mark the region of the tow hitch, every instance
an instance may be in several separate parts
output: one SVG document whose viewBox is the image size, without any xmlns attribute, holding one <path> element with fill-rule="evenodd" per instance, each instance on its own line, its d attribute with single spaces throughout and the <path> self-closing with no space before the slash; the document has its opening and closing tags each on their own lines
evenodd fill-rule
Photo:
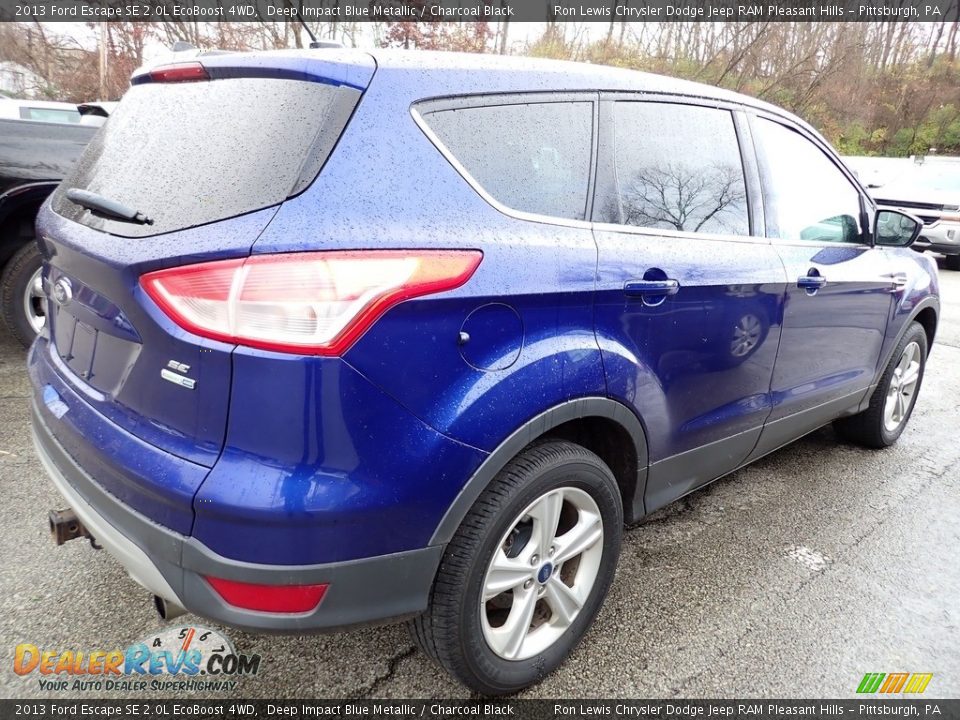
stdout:
<svg viewBox="0 0 960 720">
<path fill-rule="evenodd" d="M 101 546 L 97 545 L 94 538 L 82 523 L 71 508 L 60 510 L 51 510 L 48 517 L 51 535 L 58 546 L 75 539 L 83 537 L 89 539 L 92 547 L 101 550 Z"/>
</svg>

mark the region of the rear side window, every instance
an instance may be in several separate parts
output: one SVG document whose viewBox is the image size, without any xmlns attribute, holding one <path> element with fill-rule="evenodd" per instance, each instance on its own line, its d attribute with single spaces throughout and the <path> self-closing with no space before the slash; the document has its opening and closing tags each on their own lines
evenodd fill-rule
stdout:
<svg viewBox="0 0 960 720">
<path fill-rule="evenodd" d="M 428 112 L 423 118 L 450 153 L 480 187 L 501 204 L 515 210 L 549 216 L 581 220 L 585 217 L 592 151 L 593 104 L 587 101 L 520 104 L 476 107 Z"/>
<path fill-rule="evenodd" d="M 124 236 L 152 235 L 196 226 L 274 205 L 305 188 L 316 176 L 343 129 L 360 95 L 357 91 L 314 82 L 267 78 L 233 78 L 200 82 L 140 84 L 132 87 L 87 148 L 74 170 L 55 193 L 53 207 L 59 214 L 94 228 Z M 154 225 L 140 225 L 103 217 L 69 201 L 64 194 L 69 187 L 87 190 L 121 203 L 154 219 Z"/>
<path fill-rule="evenodd" d="M 744 172 L 732 114 L 726 110 L 688 105 L 646 102 L 620 101 L 613 105 L 613 171 L 615 182 L 606 184 L 607 188 L 596 204 L 596 219 L 605 222 L 658 229 L 733 235 L 750 235 Z"/>
<path fill-rule="evenodd" d="M 760 150 L 759 158 L 765 194 L 767 236 L 788 240 L 857 243 L 861 241 L 858 218 L 860 211 L 860 196 L 855 187 L 819 147 L 798 133 L 778 123 L 758 117 L 753 126 L 755 138 Z"/>
</svg>

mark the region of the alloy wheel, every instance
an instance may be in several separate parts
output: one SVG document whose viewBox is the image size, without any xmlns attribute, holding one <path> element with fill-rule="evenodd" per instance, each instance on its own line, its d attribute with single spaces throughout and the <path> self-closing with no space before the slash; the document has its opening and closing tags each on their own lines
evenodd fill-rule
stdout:
<svg viewBox="0 0 960 720">
<path fill-rule="evenodd" d="M 893 432 L 904 422 L 910 410 L 916 390 L 920 375 L 921 361 L 921 351 L 917 342 L 910 342 L 904 349 L 891 377 L 884 406 L 883 418 L 885 427 L 888 432 Z"/>
<path fill-rule="evenodd" d="M 480 602 L 481 623 L 485 640 L 494 653 L 507 660 L 522 660 L 541 653 L 557 641 L 575 620 L 588 598 L 598 575 L 603 552 L 603 521 L 597 504 L 588 493 L 578 488 L 562 487 L 550 490 L 531 503 L 515 518 L 497 546 L 486 572 Z"/>
</svg>

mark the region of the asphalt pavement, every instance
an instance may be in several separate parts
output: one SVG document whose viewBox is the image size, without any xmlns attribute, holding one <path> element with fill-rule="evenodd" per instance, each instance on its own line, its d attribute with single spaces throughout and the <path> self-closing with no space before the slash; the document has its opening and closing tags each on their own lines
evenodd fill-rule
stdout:
<svg viewBox="0 0 960 720">
<path fill-rule="evenodd" d="M 933 672 L 924 697 L 960 697 L 960 339 L 960 273 L 940 269 L 943 316 L 912 422 L 895 447 L 877 453 L 840 443 L 827 427 L 688 497 L 626 533 L 615 584 L 593 629 L 561 669 L 520 697 L 578 698 L 583 697 L 683 698 L 702 697 L 852 697 L 865 672 Z M 0 548 L 0 697 L 83 697 L 91 694 L 41 690 L 35 673 L 23 679 L 13 672 L 14 647 L 25 641 L 52 650 L 116 650 L 163 629 L 146 592 L 132 582 L 111 558 L 80 540 L 56 548 L 46 529 L 47 510 L 64 505 L 32 453 L 29 436 L 28 387 L 22 350 L 5 336 L 0 339 L 0 525 L 6 538 Z M 262 655 L 259 674 L 240 680 L 234 697 L 295 698 L 467 698 L 469 694 L 416 651 L 402 626 L 385 626 L 331 635 L 298 637 L 259 636 L 222 628 L 242 653 Z M 217 626 L 187 615 L 171 624 Z M 195 693 L 195 697 L 229 697 L 229 693 Z M 122 691 L 95 696 L 130 696 Z"/>
</svg>

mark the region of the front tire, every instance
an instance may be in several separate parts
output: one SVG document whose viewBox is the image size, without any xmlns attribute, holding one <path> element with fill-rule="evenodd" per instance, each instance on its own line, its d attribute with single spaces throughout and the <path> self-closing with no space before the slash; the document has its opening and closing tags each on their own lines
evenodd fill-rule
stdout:
<svg viewBox="0 0 960 720">
<path fill-rule="evenodd" d="M 41 282 L 42 257 L 33 236 L 31 228 L 26 244 L 17 251 L 7 263 L 0 277 L 0 301 L 4 323 L 8 330 L 24 347 L 28 347 L 43 328 L 45 323 L 46 303 Z"/>
<path fill-rule="evenodd" d="M 836 420 L 833 425 L 840 436 L 852 442 L 871 448 L 885 448 L 895 443 L 905 429 L 913 410 L 922 382 L 928 350 L 926 332 L 919 323 L 912 322 L 895 349 L 866 410 L 856 415 Z"/>
<path fill-rule="evenodd" d="M 506 465 L 476 502 L 447 547 L 425 614 L 408 623 L 412 638 L 429 657 L 472 690 L 488 696 L 512 693 L 536 683 L 559 666 L 585 634 L 603 603 L 614 575 L 623 527 L 622 501 L 615 478 L 600 458 L 580 446 L 564 441 L 547 441 L 528 448 Z"/>
</svg>

